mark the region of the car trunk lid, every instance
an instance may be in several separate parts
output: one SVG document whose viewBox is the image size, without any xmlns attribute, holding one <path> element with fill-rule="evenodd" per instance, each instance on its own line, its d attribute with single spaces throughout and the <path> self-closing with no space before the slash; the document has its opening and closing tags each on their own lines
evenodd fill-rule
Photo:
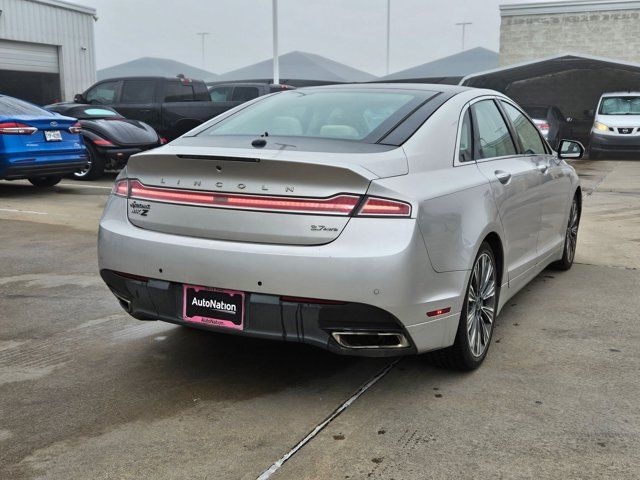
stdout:
<svg viewBox="0 0 640 480">
<path fill-rule="evenodd" d="M 380 177 L 357 162 L 352 154 L 345 154 L 272 150 L 185 147 L 169 146 L 132 157 L 127 168 L 128 178 L 132 179 L 131 197 L 128 202 L 128 215 L 131 222 L 138 227 L 168 233 L 232 241 L 300 245 L 318 245 L 327 243 L 338 237 L 348 222 L 350 213 L 366 192 L 371 181 Z M 369 154 L 381 160 L 385 156 L 391 164 L 397 164 L 397 172 L 406 172 L 406 161 L 403 152 L 397 150 Z"/>
<path fill-rule="evenodd" d="M 33 153 L 36 157 L 44 153 L 49 154 L 62 153 L 68 150 L 77 150 L 80 146 L 80 138 L 78 134 L 69 132 L 69 128 L 75 124 L 77 120 L 66 117 L 42 116 L 43 117 L 23 116 L 16 116 L 9 120 L 38 129 L 32 135 L 20 135 L 15 137 L 22 142 L 25 151 Z"/>
</svg>

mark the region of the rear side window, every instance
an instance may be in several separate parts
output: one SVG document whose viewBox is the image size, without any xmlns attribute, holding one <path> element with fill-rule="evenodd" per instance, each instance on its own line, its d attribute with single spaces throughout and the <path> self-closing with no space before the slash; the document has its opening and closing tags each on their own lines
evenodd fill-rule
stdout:
<svg viewBox="0 0 640 480">
<path fill-rule="evenodd" d="M 0 115 L 12 116 L 19 115 L 46 116 L 51 116 L 51 113 L 27 102 L 10 97 L 0 96 Z"/>
<path fill-rule="evenodd" d="M 164 102 L 177 102 L 194 101 L 195 99 L 193 84 L 178 82 L 180 81 L 172 81 L 166 83 L 165 98 Z"/>
<path fill-rule="evenodd" d="M 128 80 L 124 82 L 122 92 L 120 104 L 146 104 L 153 103 L 154 97 L 155 81 L 151 80 Z"/>
<path fill-rule="evenodd" d="M 467 110 L 463 118 L 461 129 L 459 147 L 459 161 L 464 162 L 473 161 L 473 140 L 471 119 L 469 110 Z"/>
<path fill-rule="evenodd" d="M 259 89 L 256 87 L 235 87 L 233 91 L 232 101 L 241 101 L 243 102 L 251 100 L 259 96 Z"/>
<path fill-rule="evenodd" d="M 476 103 L 471 107 L 474 120 L 474 146 L 476 159 L 483 159 L 507 156 L 516 154 L 516 150 L 506 123 L 493 100 L 485 100 Z"/>
<path fill-rule="evenodd" d="M 522 144 L 524 153 L 527 154 L 545 154 L 546 152 L 543 141 L 542 140 L 538 128 L 534 125 L 517 109 L 510 104 L 502 101 L 502 105 L 503 105 L 507 114 L 514 126 L 516 133 Z"/>
<path fill-rule="evenodd" d="M 86 99 L 89 104 L 99 104 L 106 105 L 115 103 L 120 82 L 118 81 L 113 81 L 109 82 L 104 82 L 95 86 L 88 91 L 86 95 Z"/>
<path fill-rule="evenodd" d="M 211 88 L 210 93 L 211 101 L 216 102 L 224 102 L 229 101 L 229 98 L 232 88 L 228 86 L 223 86 L 219 87 Z"/>
</svg>

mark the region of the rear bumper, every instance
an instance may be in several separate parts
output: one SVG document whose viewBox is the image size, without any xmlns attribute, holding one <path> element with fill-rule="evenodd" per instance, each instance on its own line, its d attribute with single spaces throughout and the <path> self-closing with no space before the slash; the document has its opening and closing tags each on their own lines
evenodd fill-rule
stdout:
<svg viewBox="0 0 640 480">
<path fill-rule="evenodd" d="M 142 229 L 131 225 L 126 216 L 126 198 L 111 196 L 100 224 L 98 247 L 100 271 L 108 270 L 144 276 L 174 285 L 187 284 L 251 292 L 251 298 L 288 296 L 334 300 L 379 309 L 391 318 L 408 334 L 413 351 L 419 353 L 449 346 L 453 343 L 458 324 L 468 272 L 462 271 L 436 273 L 431 266 L 422 237 L 414 221 L 369 218 L 352 219 L 341 235 L 333 242 L 320 246 L 301 246 L 242 243 L 181 236 Z M 269 333 L 270 337 L 283 338 L 280 317 L 270 319 L 277 334 Z M 425 313 L 450 307 L 451 314 L 428 318 Z M 162 320 L 179 321 L 174 314 L 167 316 L 155 315 Z M 326 338 L 320 340 L 328 348 Z M 315 338 L 308 343 L 319 344 Z M 175 295 L 166 290 L 165 296 Z"/>
<path fill-rule="evenodd" d="M 87 161 L 87 156 L 85 147 L 73 149 L 63 150 L 55 152 L 45 150 L 28 152 L 24 151 L 8 153 L 0 153 L 0 179 L 14 180 L 40 176 L 63 176 L 71 173 L 85 166 Z"/>
<path fill-rule="evenodd" d="M 119 300 L 123 308 L 135 318 L 142 320 L 159 320 L 205 330 L 216 331 L 259 338 L 310 344 L 340 354 L 371 356 L 379 357 L 411 354 L 416 352 L 415 346 L 411 344 L 401 348 L 386 348 L 354 349 L 342 347 L 332 336 L 332 332 L 375 332 L 396 333 L 408 337 L 402 326 L 393 316 L 382 310 L 372 306 L 350 303 L 339 305 L 329 305 L 283 301 L 278 296 L 250 293 L 246 295 L 245 306 L 244 329 L 240 331 L 184 321 L 182 314 L 183 306 L 183 284 L 152 279 L 146 281 L 127 278 L 109 270 L 101 270 L 102 278 Z"/>
<path fill-rule="evenodd" d="M 63 161 L 44 161 L 18 162 L 6 164 L 0 163 L 0 179 L 13 180 L 42 176 L 64 176 L 72 173 L 85 166 L 87 162 L 87 156 L 83 154 L 76 157 L 78 158 L 66 159 Z"/>
<path fill-rule="evenodd" d="M 599 152 L 617 152 L 640 153 L 640 135 L 604 135 L 592 132 L 590 142 L 590 149 Z"/>
</svg>

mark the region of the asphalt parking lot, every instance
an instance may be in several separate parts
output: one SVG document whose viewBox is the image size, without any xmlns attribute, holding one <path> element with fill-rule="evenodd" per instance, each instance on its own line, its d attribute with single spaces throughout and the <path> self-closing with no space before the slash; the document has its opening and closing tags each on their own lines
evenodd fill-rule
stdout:
<svg viewBox="0 0 640 480">
<path fill-rule="evenodd" d="M 421 357 L 404 358 L 396 364 L 389 360 L 341 357 L 309 347 L 210 334 L 158 322 L 140 322 L 125 315 L 97 274 L 96 227 L 114 176 L 88 184 L 67 180 L 52 189 L 37 191 L 26 182 L 0 183 L 0 479 L 138 479 L 143 478 L 256 479 L 379 372 L 388 372 L 273 474 L 273 479 L 586 478 L 638 479 L 640 473 L 640 161 L 580 161 L 575 163 L 586 191 L 575 267 L 568 272 L 546 271 L 509 302 L 499 318 L 488 359 L 477 372 L 462 374 L 432 367 Z"/>
</svg>

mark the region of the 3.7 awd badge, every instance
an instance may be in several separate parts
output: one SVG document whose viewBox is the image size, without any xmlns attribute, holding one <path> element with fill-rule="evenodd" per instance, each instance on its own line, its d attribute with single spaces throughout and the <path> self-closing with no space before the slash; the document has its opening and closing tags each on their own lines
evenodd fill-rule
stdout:
<svg viewBox="0 0 640 480">
<path fill-rule="evenodd" d="M 135 201 L 131 201 L 129 205 L 130 209 L 130 214 L 134 214 L 142 216 L 147 216 L 149 211 L 150 211 L 150 204 L 141 203 L 134 200 Z"/>
</svg>

